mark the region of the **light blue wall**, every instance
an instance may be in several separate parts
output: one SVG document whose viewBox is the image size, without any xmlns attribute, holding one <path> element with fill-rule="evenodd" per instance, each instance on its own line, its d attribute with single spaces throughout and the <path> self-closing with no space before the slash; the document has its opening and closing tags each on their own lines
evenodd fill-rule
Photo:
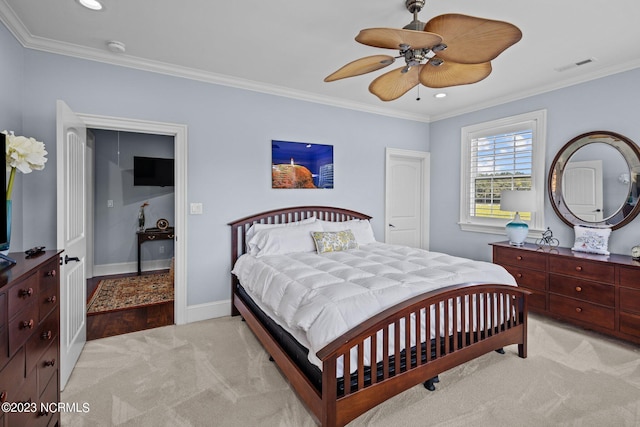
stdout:
<svg viewBox="0 0 640 427">
<path fill-rule="evenodd" d="M 140 186 L 133 186 L 133 156 L 168 158 L 174 158 L 174 138 L 166 135 L 151 135 L 139 133 L 102 130 L 91 130 L 95 137 L 94 198 L 94 265 L 101 266 L 137 262 L 137 230 L 139 209 L 145 202 L 149 204 L 145 209 L 146 227 L 155 227 L 156 221 L 161 218 L 168 220 L 170 225 L 174 226 L 174 187 Z M 147 242 L 141 246 L 141 257 L 143 261 L 169 259 L 173 256 L 173 244 L 169 241 Z M 110 199 L 113 203 L 113 207 L 107 207 Z M 166 250 L 160 254 L 161 245 Z"/>
<path fill-rule="evenodd" d="M 22 135 L 23 88 L 25 84 L 24 75 L 24 58 L 23 49 L 4 26 L 0 24 L 0 131 L 14 131 L 16 135 Z M 12 240 L 22 247 L 22 229 L 23 225 L 22 214 L 22 189 L 23 175 L 18 173 L 15 180 L 12 198 L 12 211 L 13 215 L 12 228 Z"/>
<path fill-rule="evenodd" d="M 42 244 L 53 248 L 56 243 L 55 102 L 60 98 L 78 113 L 187 124 L 188 128 L 188 186 L 187 203 L 202 202 L 205 214 L 187 216 L 187 244 L 188 304 L 192 305 L 229 299 L 230 293 L 230 234 L 227 222 L 264 210 L 293 205 L 330 204 L 373 214 L 374 232 L 380 240 L 383 236 L 385 147 L 429 151 L 429 124 L 397 119 L 216 85 L 25 49 L 15 55 L 24 57 L 24 75 L 16 81 L 2 82 L 2 86 L 19 85 L 23 86 L 22 132 L 45 142 L 49 153 L 49 167 L 24 180 L 24 222 L 23 247 Z M 335 167 L 335 190 L 271 190 L 270 185 L 270 143 L 272 139 L 313 142 L 334 145 Z M 8 32 L 0 31 L 0 46 L 13 43 Z"/>
<path fill-rule="evenodd" d="M 431 123 L 430 142 L 432 162 L 431 181 L 444 184 L 432 186 L 431 231 L 430 249 L 478 259 L 491 260 L 491 252 L 489 242 L 505 240 L 505 236 L 461 231 L 457 223 L 459 216 L 461 127 L 540 109 L 547 109 L 547 137 L 545 167 L 546 174 L 556 153 L 572 138 L 585 132 L 597 130 L 609 130 L 625 135 L 636 143 L 640 142 L 640 129 L 638 117 L 640 110 L 640 69 L 622 73 L 495 107 Z M 610 252 L 628 254 L 633 245 L 640 243 L 640 217 L 629 224 L 613 232 L 610 239 Z M 563 246 L 572 246 L 574 237 L 573 229 L 562 222 L 555 214 L 548 201 L 545 188 L 545 221 Z"/>
</svg>

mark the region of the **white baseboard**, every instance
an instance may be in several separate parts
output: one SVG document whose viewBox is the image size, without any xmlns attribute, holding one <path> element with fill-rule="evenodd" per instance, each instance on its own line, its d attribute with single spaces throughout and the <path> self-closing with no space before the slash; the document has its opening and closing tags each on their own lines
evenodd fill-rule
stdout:
<svg viewBox="0 0 640 427">
<path fill-rule="evenodd" d="M 128 262 L 126 263 L 122 263 L 98 265 L 93 265 L 93 277 L 111 275 L 120 274 L 137 273 L 137 262 Z M 162 260 L 155 260 L 143 261 L 141 264 L 141 271 L 147 271 L 169 269 L 171 264 L 171 259 L 164 259 Z"/>
<path fill-rule="evenodd" d="M 189 306 L 187 306 L 187 323 L 197 322 L 198 321 L 227 316 L 231 316 L 231 300 L 222 300 L 224 301 L 219 301 Z"/>
</svg>

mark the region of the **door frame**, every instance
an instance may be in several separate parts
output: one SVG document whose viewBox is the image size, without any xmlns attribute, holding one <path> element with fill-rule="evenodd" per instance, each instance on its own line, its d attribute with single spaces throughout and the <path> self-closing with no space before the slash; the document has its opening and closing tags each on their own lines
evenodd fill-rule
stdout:
<svg viewBox="0 0 640 427">
<path fill-rule="evenodd" d="M 186 267 L 187 253 L 187 163 L 188 159 L 187 140 L 187 126 L 183 124 L 168 123 L 116 117 L 76 113 L 85 123 L 87 128 L 116 131 L 132 132 L 172 136 L 174 137 L 175 176 L 174 195 L 175 225 L 176 235 L 174 242 L 174 323 L 178 325 L 187 323 L 187 271 Z"/>
<path fill-rule="evenodd" d="M 420 161 L 422 181 L 420 184 L 422 187 L 420 208 L 421 248 L 429 250 L 429 211 L 430 189 L 430 153 L 421 151 L 394 148 L 386 147 L 385 152 L 385 222 L 384 233 L 385 241 L 389 239 L 390 210 L 390 203 L 391 197 L 389 196 L 391 176 L 389 165 L 392 158 L 407 158 Z"/>
</svg>

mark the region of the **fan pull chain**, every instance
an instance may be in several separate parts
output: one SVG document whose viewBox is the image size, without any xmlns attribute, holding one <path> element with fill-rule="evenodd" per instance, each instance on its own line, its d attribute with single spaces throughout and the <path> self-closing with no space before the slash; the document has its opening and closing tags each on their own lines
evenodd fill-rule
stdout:
<svg viewBox="0 0 640 427">
<path fill-rule="evenodd" d="M 418 84 L 417 87 L 417 96 L 416 101 L 420 101 L 421 100 L 420 95 L 420 84 Z"/>
</svg>

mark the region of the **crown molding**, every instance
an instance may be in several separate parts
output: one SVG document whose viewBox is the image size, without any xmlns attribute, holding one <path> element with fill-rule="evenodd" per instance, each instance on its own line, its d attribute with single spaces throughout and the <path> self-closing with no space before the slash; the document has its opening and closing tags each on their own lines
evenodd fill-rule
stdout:
<svg viewBox="0 0 640 427">
<path fill-rule="evenodd" d="M 429 122 L 429 116 L 414 114 L 345 100 L 263 83 L 171 64 L 114 53 L 49 39 L 32 35 L 9 6 L 4 2 L 0 2 L 0 19 L 24 48 L 104 63 L 198 81 L 295 99 L 396 118 L 422 122 Z"/>
<path fill-rule="evenodd" d="M 451 111 L 445 114 L 430 116 L 429 122 L 433 122 L 450 118 L 497 106 L 535 96 L 576 85 L 601 78 L 640 68 L 640 59 L 613 66 L 599 68 L 589 73 L 565 79 L 543 86 L 539 86 L 534 89 L 527 90 L 514 93 L 507 96 L 495 98 L 489 101 L 481 103 L 465 108 Z"/>
</svg>

